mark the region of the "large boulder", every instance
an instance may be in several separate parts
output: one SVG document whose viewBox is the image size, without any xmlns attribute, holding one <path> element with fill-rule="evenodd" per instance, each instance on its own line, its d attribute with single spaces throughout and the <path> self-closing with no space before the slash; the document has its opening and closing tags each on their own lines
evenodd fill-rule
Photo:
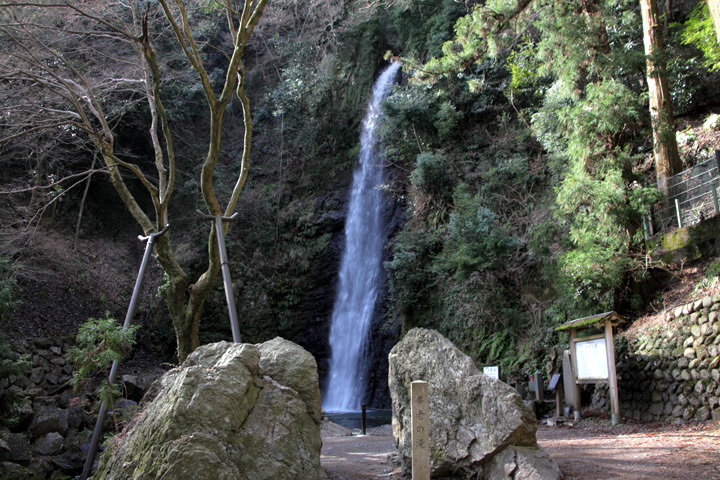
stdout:
<svg viewBox="0 0 720 480">
<path fill-rule="evenodd" d="M 276 348 L 246 344 L 216 343 L 199 348 L 179 367 L 166 373 L 150 391 L 156 396 L 150 401 L 144 401 L 139 415 L 107 451 L 95 479 L 186 479 L 209 480 L 326 478 L 320 464 L 321 445 L 319 423 L 311 413 L 316 406 L 305 404 L 304 397 L 319 397 L 319 387 L 315 379 L 315 394 L 307 393 L 307 383 L 293 384 L 295 378 L 318 378 L 310 353 L 280 338 L 271 342 Z M 286 375 L 283 368 L 263 370 L 263 357 L 273 357 L 277 350 L 292 358 L 268 362 L 276 367 L 280 362 L 306 366 L 305 374 Z"/>
<path fill-rule="evenodd" d="M 558 479 L 559 467 L 536 443 L 537 422 L 534 413 L 524 403 L 515 389 L 500 381 L 482 374 L 472 360 L 436 331 L 414 328 L 389 353 L 389 382 L 393 410 L 392 427 L 404 473 L 411 473 L 411 457 L 410 382 L 421 380 L 429 383 L 431 466 L 433 476 L 458 476 L 481 479 Z"/>
</svg>

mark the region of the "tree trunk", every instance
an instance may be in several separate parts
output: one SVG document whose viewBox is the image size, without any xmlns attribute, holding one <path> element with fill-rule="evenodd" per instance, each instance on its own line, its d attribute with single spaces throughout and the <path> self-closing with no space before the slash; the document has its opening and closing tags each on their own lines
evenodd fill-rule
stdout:
<svg viewBox="0 0 720 480">
<path fill-rule="evenodd" d="M 707 0 L 708 5 L 711 17 L 714 27 L 718 41 L 720 43 L 720 0 Z"/>
<path fill-rule="evenodd" d="M 657 5 L 657 0 L 640 0 L 643 23 L 645 52 L 647 59 L 647 76 L 654 145 L 654 152 L 658 189 L 667 196 L 668 192 L 667 179 L 682 170 L 675 134 L 675 128 L 671 102 L 666 74 L 666 68 L 662 38 Z"/>
<path fill-rule="evenodd" d="M 45 191 L 43 187 L 48 186 L 48 167 L 45 155 L 40 152 L 40 148 L 36 147 L 36 158 L 35 177 L 29 207 L 29 214 L 31 218 L 35 211 L 39 209 L 39 205 L 44 203 Z"/>
<path fill-rule="evenodd" d="M 90 186 L 93 173 L 92 172 L 95 168 L 96 158 L 97 160 L 97 154 L 94 154 L 90 170 L 92 170 L 88 176 L 83 194 L 81 200 L 79 207 L 79 211 L 77 220 L 76 224 L 74 240 L 73 245 L 73 251 L 77 254 L 79 235 L 83 213 Z"/>
</svg>

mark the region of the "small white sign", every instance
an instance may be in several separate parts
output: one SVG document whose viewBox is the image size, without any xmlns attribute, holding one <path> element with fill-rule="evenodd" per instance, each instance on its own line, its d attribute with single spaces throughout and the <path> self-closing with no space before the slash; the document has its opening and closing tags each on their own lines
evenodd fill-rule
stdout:
<svg viewBox="0 0 720 480">
<path fill-rule="evenodd" d="M 488 376 L 499 380 L 500 378 L 500 367 L 498 366 L 485 366 L 487 367 L 483 367 L 483 373 Z"/>
<path fill-rule="evenodd" d="M 609 379 L 606 344 L 605 338 L 598 338 L 593 340 L 579 341 L 575 344 L 576 353 L 577 379 L 580 380 Z"/>
</svg>

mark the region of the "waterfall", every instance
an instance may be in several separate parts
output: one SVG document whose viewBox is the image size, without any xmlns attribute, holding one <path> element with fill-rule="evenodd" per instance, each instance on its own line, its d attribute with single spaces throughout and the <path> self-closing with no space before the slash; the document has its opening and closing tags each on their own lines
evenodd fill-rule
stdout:
<svg viewBox="0 0 720 480">
<path fill-rule="evenodd" d="M 329 341 L 331 352 L 328 383 L 322 404 L 325 411 L 334 412 L 359 410 L 365 390 L 365 381 L 367 368 L 366 347 L 376 301 L 382 286 L 382 254 L 387 235 L 382 216 L 383 206 L 383 195 L 377 187 L 383 180 L 383 157 L 376 152 L 376 128 L 381 118 L 380 103 L 390 92 L 395 77 L 400 67 L 400 63 L 393 63 L 380 75 L 375 84 L 362 126 L 359 163 L 354 172 L 348 213 L 345 226 L 345 244 L 341 259 L 337 292 L 332 315 Z"/>
</svg>

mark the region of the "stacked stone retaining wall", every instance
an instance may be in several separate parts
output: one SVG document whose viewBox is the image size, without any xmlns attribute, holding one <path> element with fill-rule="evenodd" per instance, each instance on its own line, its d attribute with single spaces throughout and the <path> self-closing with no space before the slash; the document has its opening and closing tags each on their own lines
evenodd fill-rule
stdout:
<svg viewBox="0 0 720 480">
<path fill-rule="evenodd" d="M 10 344 L 14 360 L 24 359 L 26 368 L 24 372 L 8 377 L 7 389 L 23 393 L 23 399 L 16 408 L 17 420 L 10 431 L 0 429 L 0 477 L 4 480 L 43 478 L 69 478 L 80 473 L 85 459 L 85 452 L 90 435 L 95 425 L 97 409 L 99 405 L 97 397 L 89 392 L 94 390 L 93 385 L 86 385 L 85 389 L 75 392 L 70 387 L 73 366 L 67 362 L 67 354 L 74 345 L 74 338 L 69 337 L 17 341 Z M 155 377 L 149 375 L 145 376 L 123 375 L 123 394 L 138 400 Z M 113 421 L 132 411 L 136 403 L 130 400 L 121 400 L 115 403 L 116 415 L 108 416 L 106 432 L 114 431 Z"/>
<path fill-rule="evenodd" d="M 714 294 L 666 312 L 667 321 L 636 336 L 621 335 L 616 345 L 616 360 L 618 375 L 618 386 L 622 416 L 643 421 L 667 421 L 720 419 L 720 294 Z"/>
</svg>

